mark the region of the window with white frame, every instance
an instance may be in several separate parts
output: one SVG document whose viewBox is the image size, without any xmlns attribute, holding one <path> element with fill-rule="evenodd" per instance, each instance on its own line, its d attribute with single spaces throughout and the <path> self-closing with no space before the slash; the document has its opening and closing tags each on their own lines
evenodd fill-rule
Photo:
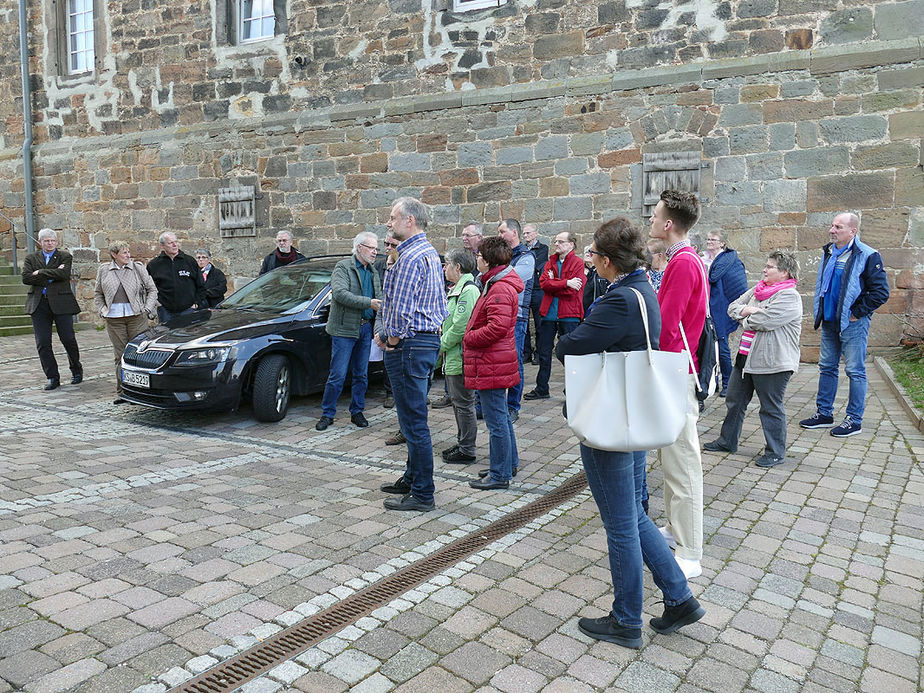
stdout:
<svg viewBox="0 0 924 693">
<path fill-rule="evenodd" d="M 454 12 L 462 12 L 472 10 L 490 8 L 496 8 L 506 4 L 507 0 L 453 0 L 452 4 Z"/>
<path fill-rule="evenodd" d="M 93 0 L 67 0 L 67 22 L 66 35 L 67 57 L 67 74 L 79 74 L 93 71 L 95 64 L 94 16 Z"/>
<path fill-rule="evenodd" d="M 238 35 L 240 44 L 272 38 L 275 32 L 275 16 L 273 0 L 239 0 L 239 20 Z"/>
</svg>

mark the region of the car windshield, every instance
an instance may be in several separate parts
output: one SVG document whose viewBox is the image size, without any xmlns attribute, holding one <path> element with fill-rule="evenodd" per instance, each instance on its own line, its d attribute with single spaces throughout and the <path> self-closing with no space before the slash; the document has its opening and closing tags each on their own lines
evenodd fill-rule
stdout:
<svg viewBox="0 0 924 693">
<path fill-rule="evenodd" d="M 282 267 L 261 276 L 224 300 L 220 307 L 229 308 L 257 310 L 282 314 L 316 297 L 330 283 L 331 269 L 314 266 L 309 263 L 299 263 Z"/>
</svg>

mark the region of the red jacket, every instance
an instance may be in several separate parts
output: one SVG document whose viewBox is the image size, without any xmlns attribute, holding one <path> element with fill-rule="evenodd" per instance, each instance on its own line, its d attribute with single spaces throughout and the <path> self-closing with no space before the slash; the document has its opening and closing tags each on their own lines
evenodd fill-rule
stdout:
<svg viewBox="0 0 924 693">
<path fill-rule="evenodd" d="M 708 284 L 704 281 L 705 271 L 701 260 L 693 248 L 685 247 L 676 252 L 669 261 L 664 273 L 658 295 L 662 318 L 662 324 L 659 348 L 664 351 L 679 352 L 684 351 L 684 345 L 679 328 L 679 324 L 682 320 L 694 362 L 698 370 L 699 365 L 696 353 L 705 320 L 708 298 Z"/>
<path fill-rule="evenodd" d="M 491 271 L 481 276 L 485 286 L 472 312 L 463 341 L 463 363 L 465 387 L 476 390 L 507 389 L 520 383 L 519 368 L 514 333 L 518 310 L 518 295 L 524 288 L 524 283 L 511 267 L 505 266 Z"/>
<path fill-rule="evenodd" d="M 572 251 L 564 258 L 560 276 L 558 268 L 559 254 L 552 254 L 540 274 L 540 286 L 544 293 L 540 309 L 540 316 L 547 316 L 553 299 L 558 297 L 558 318 L 583 318 L 583 312 L 582 290 L 576 290 L 568 287 L 566 282 L 572 278 L 580 278 L 582 282 L 586 281 L 584 262 Z M 549 277 L 550 270 L 554 278 Z"/>
</svg>

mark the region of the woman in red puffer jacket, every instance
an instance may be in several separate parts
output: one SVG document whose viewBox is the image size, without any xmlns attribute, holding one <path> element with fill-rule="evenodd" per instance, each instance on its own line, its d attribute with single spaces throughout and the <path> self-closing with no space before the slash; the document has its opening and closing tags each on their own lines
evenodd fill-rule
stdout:
<svg viewBox="0 0 924 693">
<path fill-rule="evenodd" d="M 490 466 L 480 479 L 471 481 L 470 486 L 477 489 L 506 489 L 517 470 L 519 461 L 515 435 L 506 404 L 506 389 L 520 383 L 519 369 L 514 334 L 517 316 L 519 294 L 524 288 L 523 282 L 509 264 L 513 252 L 501 237 L 489 237 L 482 242 L 477 258 L 483 287 L 482 293 L 473 310 L 463 341 L 463 362 L 465 387 L 479 391 L 484 419 L 489 431 L 490 441 Z"/>
</svg>

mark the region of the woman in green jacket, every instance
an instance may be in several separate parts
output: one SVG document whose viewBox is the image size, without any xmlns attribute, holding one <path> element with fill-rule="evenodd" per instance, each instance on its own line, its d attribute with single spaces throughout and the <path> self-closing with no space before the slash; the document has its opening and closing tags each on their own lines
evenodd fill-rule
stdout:
<svg viewBox="0 0 924 693">
<path fill-rule="evenodd" d="M 443 321 L 440 349 L 445 377 L 457 425 L 457 444 L 443 451 L 442 456 L 445 462 L 453 464 L 468 464 L 476 460 L 475 452 L 477 425 L 475 409 L 475 391 L 466 388 L 464 383 L 462 349 L 462 341 L 473 309 L 480 295 L 480 291 L 474 281 L 475 258 L 468 249 L 458 248 L 447 252 L 444 265 L 444 273 L 447 280 L 454 284 L 448 295 L 448 317 Z"/>
</svg>

